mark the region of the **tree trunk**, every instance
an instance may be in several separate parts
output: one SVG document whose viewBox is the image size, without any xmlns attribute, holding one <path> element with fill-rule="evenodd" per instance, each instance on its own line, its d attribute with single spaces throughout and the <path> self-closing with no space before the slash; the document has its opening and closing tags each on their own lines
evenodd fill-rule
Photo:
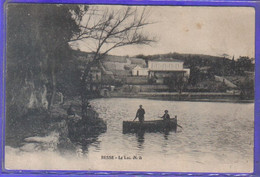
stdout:
<svg viewBox="0 0 260 177">
<path fill-rule="evenodd" d="M 55 66 L 55 62 L 53 62 L 51 69 L 51 74 L 52 84 L 52 88 L 51 97 L 49 105 L 49 109 L 53 106 L 56 93 L 56 81 Z"/>
<path fill-rule="evenodd" d="M 81 103 L 82 101 L 81 106 L 82 118 L 86 118 L 87 108 L 86 109 L 87 103 L 88 99 L 87 101 L 86 88 L 86 76 L 87 78 L 86 74 L 87 74 L 84 70 L 84 72 L 81 79 Z"/>
</svg>

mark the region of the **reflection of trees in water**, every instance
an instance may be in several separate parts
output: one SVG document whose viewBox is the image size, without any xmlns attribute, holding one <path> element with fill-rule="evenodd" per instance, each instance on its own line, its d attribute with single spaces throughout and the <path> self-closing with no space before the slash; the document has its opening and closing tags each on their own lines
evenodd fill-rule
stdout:
<svg viewBox="0 0 260 177">
<path fill-rule="evenodd" d="M 73 144 L 77 144 L 77 148 L 78 146 L 77 150 L 78 152 L 76 153 L 81 153 L 83 155 L 87 155 L 88 153 L 88 149 L 90 145 L 91 144 L 97 142 L 98 138 L 99 137 L 83 137 L 85 138 L 75 139 L 71 139 L 71 140 Z"/>
<path fill-rule="evenodd" d="M 74 144 L 78 146 L 81 151 L 80 153 L 85 154 L 89 153 L 88 152 L 89 145 L 93 143 L 97 143 L 97 147 L 99 143 L 98 140 L 98 136 L 103 133 L 106 132 L 107 126 L 106 128 L 106 123 L 101 119 L 97 118 L 97 119 L 80 120 L 75 122 L 76 121 L 72 121 L 68 122 L 68 137 L 71 141 Z"/>
</svg>

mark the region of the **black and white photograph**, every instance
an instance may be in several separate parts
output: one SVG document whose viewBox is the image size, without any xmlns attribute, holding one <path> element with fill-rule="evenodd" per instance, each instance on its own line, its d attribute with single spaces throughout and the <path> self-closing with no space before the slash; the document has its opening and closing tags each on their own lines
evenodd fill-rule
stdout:
<svg viewBox="0 0 260 177">
<path fill-rule="evenodd" d="M 250 7 L 192 6 L 156 6 L 69 4 L 50 4 L 6 3 L 6 42 L 5 127 L 4 168 L 8 170 L 70 170 L 93 171 L 178 172 L 248 173 L 254 172 L 254 121 L 255 55 L 255 9 Z"/>
</svg>

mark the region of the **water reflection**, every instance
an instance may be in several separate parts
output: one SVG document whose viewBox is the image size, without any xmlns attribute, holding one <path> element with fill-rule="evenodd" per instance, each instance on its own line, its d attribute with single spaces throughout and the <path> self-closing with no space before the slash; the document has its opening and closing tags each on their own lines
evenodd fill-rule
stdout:
<svg viewBox="0 0 260 177">
<path fill-rule="evenodd" d="M 164 139 L 167 140 L 168 140 L 169 130 L 165 130 L 164 133 Z M 176 131 L 175 130 L 175 132 L 176 132 Z"/>
<path fill-rule="evenodd" d="M 142 149 L 144 148 L 145 138 L 145 134 L 148 134 L 152 132 L 146 132 L 141 130 L 135 133 L 134 134 L 135 134 L 137 143 L 137 147 L 138 149 Z M 169 139 L 168 137 L 170 136 L 170 132 L 176 133 L 176 130 L 172 131 L 174 130 L 169 131 L 171 130 L 163 130 L 165 131 L 158 132 L 154 132 L 152 133 L 161 134 L 163 138 L 167 141 Z M 129 134 L 133 134 L 133 133 L 129 133 Z"/>
<path fill-rule="evenodd" d="M 68 122 L 68 137 L 73 144 L 77 145 L 77 154 L 86 155 L 87 155 L 90 144 L 94 144 L 93 146 L 99 146 L 99 143 L 98 138 L 101 134 L 106 132 L 107 129 L 106 124 L 102 119 L 96 118 L 98 119 L 90 120 L 84 120 L 76 121 L 78 122 L 72 121 Z M 96 148 L 99 149 L 98 147 Z"/>
<path fill-rule="evenodd" d="M 145 131 L 140 131 L 136 133 L 137 140 L 138 144 L 138 148 L 141 149 L 143 149 L 143 145 L 145 141 L 144 135 L 145 133 Z"/>
</svg>

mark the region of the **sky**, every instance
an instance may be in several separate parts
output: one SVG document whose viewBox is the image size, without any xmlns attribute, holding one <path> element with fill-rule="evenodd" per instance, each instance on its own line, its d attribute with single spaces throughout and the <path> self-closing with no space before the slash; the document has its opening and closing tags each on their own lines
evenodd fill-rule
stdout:
<svg viewBox="0 0 260 177">
<path fill-rule="evenodd" d="M 148 21 L 155 23 L 145 26 L 143 30 L 144 33 L 156 37 L 157 41 L 149 46 L 142 46 L 144 45 L 122 47 L 111 51 L 109 54 L 116 55 L 127 55 L 132 56 L 140 54 L 148 55 L 169 53 L 171 52 L 195 54 L 205 54 L 219 56 L 227 54 L 236 58 L 240 56 L 245 56 L 254 57 L 255 49 L 255 13 L 254 8 L 248 7 L 192 7 L 170 6 L 147 6 L 146 8 L 149 12 Z M 79 49 L 83 51 L 89 51 L 87 43 L 79 42 Z M 109 8 L 120 8 L 120 6 L 109 6 Z"/>
</svg>

